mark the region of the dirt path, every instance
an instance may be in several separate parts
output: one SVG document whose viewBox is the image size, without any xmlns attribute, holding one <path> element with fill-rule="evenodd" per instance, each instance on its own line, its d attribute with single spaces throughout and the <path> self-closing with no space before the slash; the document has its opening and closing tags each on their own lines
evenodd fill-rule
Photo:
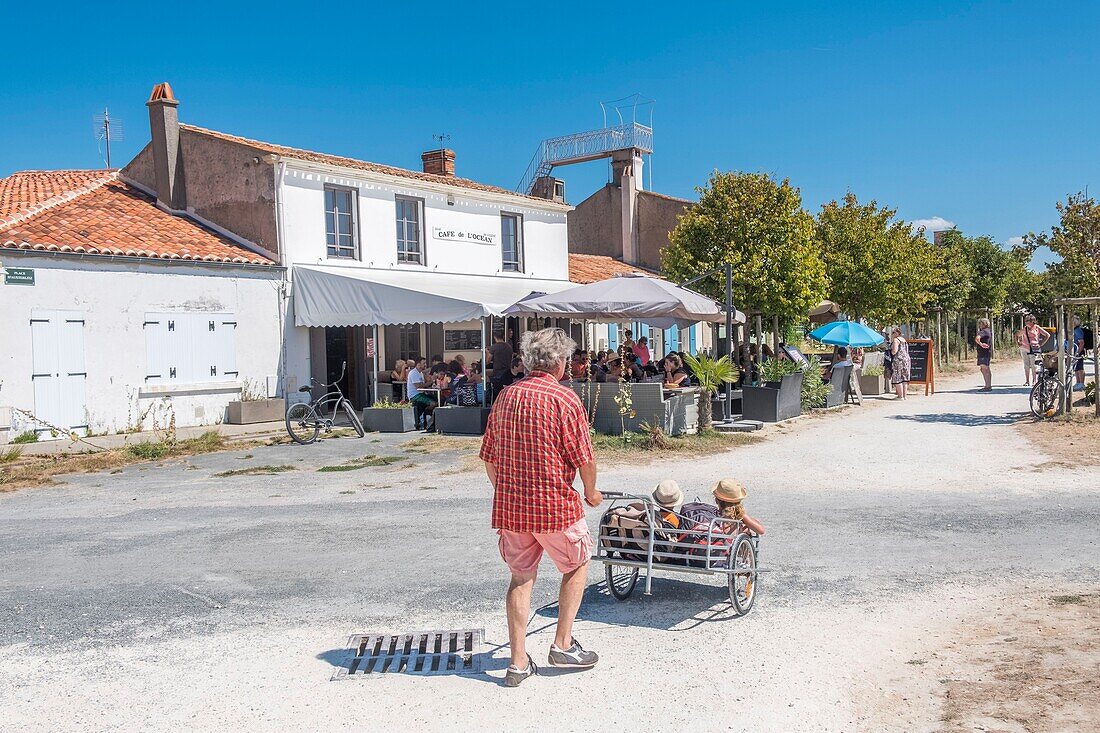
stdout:
<svg viewBox="0 0 1100 733">
<path fill-rule="evenodd" d="M 72 477 L 66 485 L 0 495 L 0 706 L 4 730 L 405 730 L 603 730 L 614 726 L 776 731 L 1082 730 L 1095 720 L 1096 595 L 1099 584 L 1100 468 L 1060 466 L 1038 452 L 1015 425 L 1027 399 L 1014 387 L 979 395 L 957 380 L 937 394 L 798 423 L 726 454 L 605 470 L 603 486 L 643 490 L 667 475 L 677 478 L 690 496 L 727 473 L 747 481 L 750 510 L 769 527 L 762 548 L 761 596 L 751 615 L 733 619 L 722 587 L 692 578 L 658 575 L 652 596 L 614 602 L 602 586 L 602 568 L 592 567 L 576 635 L 604 659 L 592 673 L 541 676 L 512 691 L 498 686 L 504 670 L 503 573 L 487 520 L 490 492 L 483 475 L 456 471 L 464 458 L 455 452 L 418 455 L 383 442 L 331 441 L 305 449 L 281 445 L 201 456 L 162 466 L 129 467 L 120 474 Z M 488 641 L 482 675 L 330 681 L 352 632 L 483 627 Z M 536 587 L 530 645 L 543 658 L 555 619 L 553 574 L 549 566 Z M 367 450 L 406 458 L 402 464 L 317 474 L 319 466 L 345 465 Z M 225 475 L 227 471 L 287 463 L 297 469 L 272 476 Z"/>
</svg>

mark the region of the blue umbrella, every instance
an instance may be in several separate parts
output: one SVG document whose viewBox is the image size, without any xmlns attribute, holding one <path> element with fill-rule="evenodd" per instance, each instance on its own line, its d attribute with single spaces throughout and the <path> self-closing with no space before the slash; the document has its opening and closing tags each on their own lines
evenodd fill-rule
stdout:
<svg viewBox="0 0 1100 733">
<path fill-rule="evenodd" d="M 855 347 L 870 347 L 883 343 L 885 339 L 880 334 L 857 322 L 847 321 L 835 321 L 819 327 L 809 333 L 810 337 L 825 344 Z"/>
</svg>

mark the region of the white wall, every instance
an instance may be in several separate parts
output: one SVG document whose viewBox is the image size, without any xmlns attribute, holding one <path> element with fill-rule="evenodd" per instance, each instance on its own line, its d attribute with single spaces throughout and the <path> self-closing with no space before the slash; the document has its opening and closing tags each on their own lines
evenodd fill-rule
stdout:
<svg viewBox="0 0 1100 733">
<path fill-rule="evenodd" d="M 325 184 L 352 188 L 358 190 L 359 256 L 357 265 L 379 268 L 399 267 L 441 272 L 568 280 L 568 250 L 566 212 L 557 205 L 540 206 L 539 202 L 516 196 L 497 195 L 484 192 L 456 193 L 452 195 L 453 205 L 448 205 L 448 194 L 416 187 L 413 180 L 408 186 L 318 172 L 307 168 L 296 168 L 292 162 L 287 169 L 283 190 L 283 212 L 286 264 L 321 264 L 348 263 L 347 258 L 327 259 L 323 193 Z M 424 202 L 424 251 L 426 263 L 423 267 L 397 263 L 395 199 L 398 195 L 419 198 Z M 524 273 L 503 272 L 501 268 L 501 216 L 502 211 L 523 216 Z M 494 245 L 436 239 L 432 234 L 436 227 L 496 235 Z"/>
<path fill-rule="evenodd" d="M 31 379 L 33 355 L 30 320 L 33 311 L 42 309 L 76 311 L 84 313 L 84 362 L 88 426 L 93 433 L 118 432 L 140 426 L 148 430 L 154 417 L 163 421 L 171 408 L 178 427 L 223 422 L 227 403 L 240 397 L 241 385 L 250 382 L 266 393 L 268 377 L 278 377 L 281 351 L 281 269 L 263 270 L 226 266 L 120 261 L 89 257 L 83 259 L 0 252 L 0 259 L 6 267 L 34 267 L 34 286 L 0 284 L 0 330 L 3 346 L 0 350 L 0 407 L 13 407 L 35 413 L 34 392 Z M 200 311 L 235 314 L 237 325 L 234 341 L 238 379 L 233 383 L 219 382 L 184 390 L 185 386 L 155 387 L 146 386 L 146 340 L 143 326 L 146 312 Z M 12 432 L 25 428 L 16 416 Z"/>
</svg>

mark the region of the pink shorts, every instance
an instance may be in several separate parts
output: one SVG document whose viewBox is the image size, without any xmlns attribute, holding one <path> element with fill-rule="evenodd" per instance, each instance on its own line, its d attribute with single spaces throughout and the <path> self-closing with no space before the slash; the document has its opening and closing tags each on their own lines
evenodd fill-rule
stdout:
<svg viewBox="0 0 1100 733">
<path fill-rule="evenodd" d="M 528 575 L 536 571 L 544 551 L 548 554 L 560 572 L 566 574 L 582 566 L 589 561 L 593 548 L 593 540 L 585 520 L 581 519 L 576 523 L 559 532 L 551 533 L 532 533 L 516 532 L 502 529 L 498 530 L 500 554 L 512 573 L 518 575 Z"/>
</svg>

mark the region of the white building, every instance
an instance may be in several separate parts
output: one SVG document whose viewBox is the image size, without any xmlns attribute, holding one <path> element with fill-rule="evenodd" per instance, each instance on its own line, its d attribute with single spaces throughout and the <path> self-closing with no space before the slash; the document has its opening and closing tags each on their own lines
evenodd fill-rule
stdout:
<svg viewBox="0 0 1100 733">
<path fill-rule="evenodd" d="M 4 279 L 0 286 L 0 442 L 33 429 L 45 437 L 71 431 L 97 433 L 221 422 L 228 401 L 241 398 L 242 389 L 262 396 L 276 385 L 280 331 L 280 293 L 283 270 L 267 255 L 188 216 L 174 216 L 157 207 L 155 197 L 121 179 L 116 171 L 27 171 L 0 180 L 0 257 Z"/>
<path fill-rule="evenodd" d="M 172 207 L 217 225 L 281 263 L 289 286 L 284 307 L 284 339 L 279 368 L 279 393 L 293 400 L 310 377 L 327 382 L 336 379 L 345 360 L 349 368 L 344 390 L 358 407 L 369 403 L 375 354 L 386 373 L 397 358 L 438 355 L 448 360 L 462 352 L 470 362 L 482 358 L 482 326 L 517 339 L 527 324 L 497 318 L 503 309 L 533 292 L 552 292 L 570 287 L 566 213 L 571 209 L 559 200 L 538 198 L 456 177 L 453 150 L 434 150 L 422 154 L 423 170 L 416 171 L 268 143 L 178 123 L 171 91 L 161 84 L 153 94 L 171 114 L 151 117 L 153 142 L 121 172 L 126 179 L 151 190 L 172 189 L 164 197 Z M 154 148 L 158 138 L 174 142 L 179 176 L 159 172 Z M 377 349 L 373 346 L 374 326 L 379 326 Z"/>
</svg>

